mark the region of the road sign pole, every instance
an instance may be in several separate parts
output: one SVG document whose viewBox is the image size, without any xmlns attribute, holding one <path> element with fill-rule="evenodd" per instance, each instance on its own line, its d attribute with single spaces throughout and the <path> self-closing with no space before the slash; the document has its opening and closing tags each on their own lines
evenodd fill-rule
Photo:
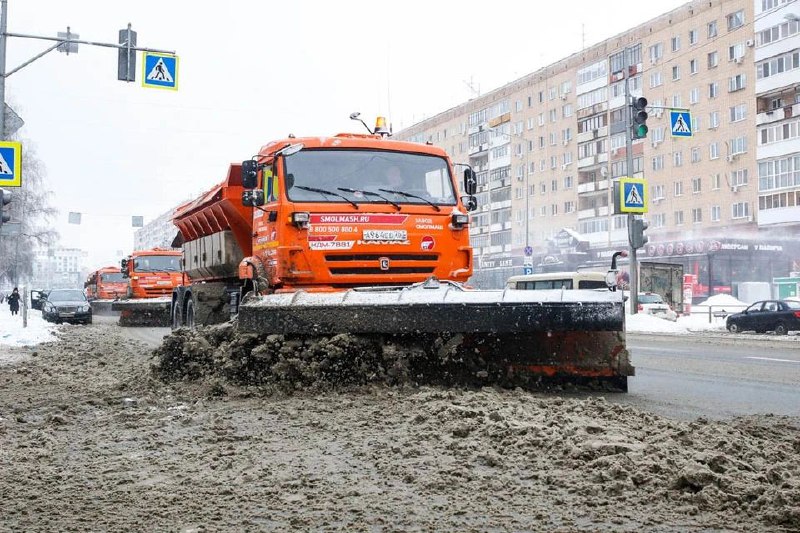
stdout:
<svg viewBox="0 0 800 533">
<path fill-rule="evenodd" d="M 6 59 L 7 5 L 7 0 L 0 0 L 0 109 L 4 110 L 0 114 L 0 140 L 5 140 L 5 90 L 6 68 Z"/>
<path fill-rule="evenodd" d="M 632 143 L 632 114 L 630 110 L 631 102 L 631 96 L 629 82 L 631 62 L 631 49 L 626 47 L 624 51 L 624 80 L 625 102 L 628 109 L 626 113 L 626 166 L 627 170 L 626 174 L 631 177 L 634 177 L 633 166 Z M 638 272 L 637 249 L 633 246 L 632 231 L 635 213 L 629 212 L 627 216 L 627 223 L 629 246 L 630 247 L 629 256 L 630 314 L 636 314 L 638 310 Z"/>
</svg>

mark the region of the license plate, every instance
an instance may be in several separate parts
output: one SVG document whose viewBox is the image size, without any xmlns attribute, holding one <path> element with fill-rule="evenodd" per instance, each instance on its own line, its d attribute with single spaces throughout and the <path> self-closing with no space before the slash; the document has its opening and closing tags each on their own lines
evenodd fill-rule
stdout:
<svg viewBox="0 0 800 533">
<path fill-rule="evenodd" d="M 171 281 L 157 281 L 157 285 L 171 285 Z"/>
<path fill-rule="evenodd" d="M 403 241 L 407 240 L 407 230 L 363 230 L 363 240 L 368 241 Z"/>
</svg>

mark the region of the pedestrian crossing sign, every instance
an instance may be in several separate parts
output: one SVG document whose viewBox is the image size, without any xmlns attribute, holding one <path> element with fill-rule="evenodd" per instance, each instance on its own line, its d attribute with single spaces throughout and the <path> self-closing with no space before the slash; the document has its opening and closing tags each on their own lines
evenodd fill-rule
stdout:
<svg viewBox="0 0 800 533">
<path fill-rule="evenodd" d="M 693 134 L 691 124 L 691 117 L 689 111 L 681 111 L 671 110 L 670 115 L 671 135 L 674 137 L 692 137 Z"/>
<path fill-rule="evenodd" d="M 0 187 L 21 187 L 22 161 L 22 143 L 14 141 L 0 141 Z"/>
<path fill-rule="evenodd" d="M 178 72 L 179 60 L 178 56 L 173 55 L 149 52 L 144 52 L 142 80 L 142 85 L 145 87 L 177 90 L 178 86 Z"/>
<path fill-rule="evenodd" d="M 625 213 L 644 213 L 648 212 L 647 203 L 645 180 L 632 178 L 620 178 L 619 192 L 620 196 L 619 200 L 620 212 Z"/>
</svg>

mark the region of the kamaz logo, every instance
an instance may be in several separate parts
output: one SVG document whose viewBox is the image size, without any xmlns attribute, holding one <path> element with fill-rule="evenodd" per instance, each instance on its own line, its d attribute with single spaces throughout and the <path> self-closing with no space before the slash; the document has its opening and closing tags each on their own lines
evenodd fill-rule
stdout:
<svg viewBox="0 0 800 533">
<path fill-rule="evenodd" d="M 390 261 L 388 257 L 383 257 L 379 258 L 380 269 L 383 271 L 388 271 L 390 267 Z"/>
</svg>

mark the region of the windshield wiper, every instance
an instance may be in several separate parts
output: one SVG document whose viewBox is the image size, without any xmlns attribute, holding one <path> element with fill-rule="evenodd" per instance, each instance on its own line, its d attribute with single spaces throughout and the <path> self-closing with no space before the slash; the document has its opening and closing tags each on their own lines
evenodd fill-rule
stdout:
<svg viewBox="0 0 800 533">
<path fill-rule="evenodd" d="M 378 188 L 379 191 L 397 194 L 407 197 L 414 198 L 421 200 L 426 203 L 435 208 L 436 211 L 441 211 L 441 208 L 437 205 L 429 200 L 423 197 L 410 193 L 404 192 L 404 191 L 384 189 L 385 188 Z"/>
<path fill-rule="evenodd" d="M 297 185 L 294 185 L 293 188 L 296 188 L 325 195 L 330 195 L 338 197 L 343 199 L 352 205 L 357 209 L 359 209 L 359 205 L 355 202 L 340 194 L 335 192 L 313 187 L 309 187 Z"/>
<path fill-rule="evenodd" d="M 339 187 L 338 190 L 353 193 L 360 193 L 367 196 L 374 196 L 379 198 L 390 204 L 395 207 L 398 211 L 401 210 L 401 206 L 387 198 L 382 195 L 372 191 L 343 187 Z"/>
</svg>

